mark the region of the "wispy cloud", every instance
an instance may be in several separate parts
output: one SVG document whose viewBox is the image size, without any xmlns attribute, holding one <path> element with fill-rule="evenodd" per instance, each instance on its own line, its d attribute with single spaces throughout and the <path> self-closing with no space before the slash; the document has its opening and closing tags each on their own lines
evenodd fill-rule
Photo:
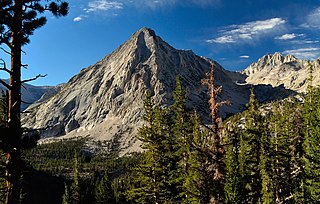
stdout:
<svg viewBox="0 0 320 204">
<path fill-rule="evenodd" d="M 295 44 L 312 44 L 319 43 L 319 41 L 317 40 L 303 39 L 301 40 L 293 40 L 292 43 Z"/>
<path fill-rule="evenodd" d="M 312 47 L 308 47 L 310 48 L 302 48 L 290 50 L 283 51 L 282 54 L 286 55 L 290 54 L 293 55 L 298 58 L 303 59 L 307 59 L 314 60 L 320 56 L 320 48 Z"/>
<path fill-rule="evenodd" d="M 222 36 L 214 39 L 206 40 L 206 42 L 211 43 L 222 43 L 220 44 L 229 43 L 233 43 L 237 42 L 235 41 L 233 36 L 231 35 L 225 35 L 227 36 Z"/>
<path fill-rule="evenodd" d="M 275 39 L 280 40 L 290 40 L 295 38 L 299 36 L 303 36 L 303 33 L 302 35 L 300 34 L 298 35 L 294 33 L 290 33 L 292 34 L 284 34 L 280 36 L 275 37 Z"/>
<path fill-rule="evenodd" d="M 241 57 L 239 58 L 245 59 L 249 59 L 251 57 L 247 55 L 243 55 L 238 57 Z"/>
<path fill-rule="evenodd" d="M 280 18 L 272 18 L 270 19 L 258 21 L 254 21 L 239 25 L 231 25 L 220 31 L 222 33 L 221 36 L 217 37 L 213 39 L 207 40 L 208 43 L 233 43 L 246 41 L 255 39 L 264 34 L 269 34 L 274 32 L 281 28 L 286 22 L 284 19 Z"/>
<path fill-rule="evenodd" d="M 130 4 L 137 7 L 141 8 L 145 7 L 153 9 L 162 8 L 166 8 L 179 5 L 189 5 L 201 7 L 215 6 L 220 5 L 220 3 L 223 1 L 219 0 L 118 0 L 126 4 Z"/>
<path fill-rule="evenodd" d="M 75 22 L 79 22 L 83 20 L 84 19 L 80 16 L 76 17 L 72 20 Z"/>
<path fill-rule="evenodd" d="M 119 11 L 124 9 L 124 4 L 119 0 L 119 1 L 99 0 L 92 0 L 94 1 L 89 1 L 82 9 L 82 14 L 81 14 L 73 19 L 74 22 L 79 22 L 91 16 L 91 15 L 98 14 L 108 16 L 117 16 Z"/>
<path fill-rule="evenodd" d="M 84 9 L 86 13 L 101 11 L 118 10 L 123 9 L 123 3 L 115 1 L 101 0 L 95 0 L 97 1 L 92 1 L 88 3 L 88 7 Z"/>
<path fill-rule="evenodd" d="M 315 9 L 306 17 L 306 21 L 302 26 L 306 28 L 313 28 L 320 29 L 320 7 L 319 7 Z"/>
<path fill-rule="evenodd" d="M 86 14 L 94 13 L 95 14 L 103 14 L 112 12 L 111 16 L 117 16 L 120 10 L 127 8 L 134 7 L 138 9 L 145 8 L 154 9 L 171 7 L 179 5 L 189 5 L 196 6 L 200 7 L 215 6 L 220 4 L 222 0 L 89 0 L 89 1 L 83 10 Z M 80 17 L 84 16 L 82 14 Z"/>
</svg>

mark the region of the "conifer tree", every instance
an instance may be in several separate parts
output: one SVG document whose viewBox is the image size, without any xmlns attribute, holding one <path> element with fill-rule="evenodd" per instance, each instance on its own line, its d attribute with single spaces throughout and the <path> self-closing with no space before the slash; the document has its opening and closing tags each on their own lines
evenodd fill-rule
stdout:
<svg viewBox="0 0 320 204">
<path fill-rule="evenodd" d="M 312 73 L 310 75 L 310 80 L 307 94 L 304 105 L 304 110 L 303 115 L 305 132 L 303 144 L 304 156 L 303 154 L 304 172 L 304 177 L 303 186 L 305 203 L 316 203 L 320 202 L 320 147 L 320 92 L 320 87 L 312 88 Z M 310 67 L 311 73 L 312 71 L 312 66 L 310 63 Z"/>
<path fill-rule="evenodd" d="M 240 136 L 239 129 L 237 126 L 238 124 L 232 120 L 226 124 L 224 141 L 226 145 L 226 155 L 225 159 L 226 167 L 226 174 L 224 190 L 225 198 L 225 203 L 228 204 L 234 204 L 241 203 L 241 192 L 240 188 L 241 188 L 240 184 L 241 178 L 239 168 L 239 158 Z M 235 117 L 237 121 L 240 118 Z"/>
<path fill-rule="evenodd" d="M 22 46 L 27 44 L 30 40 L 29 38 L 35 31 L 46 23 L 46 17 L 42 16 L 38 16 L 47 10 L 57 16 L 65 16 L 68 12 L 68 4 L 64 2 L 52 0 L 45 1 L 33 0 L 4 0 L 0 2 L 0 45 L 5 53 L 10 55 L 10 68 L 7 68 L 6 63 L 2 60 L 1 70 L 5 72 L 9 75 L 9 84 L 0 79 L 0 83 L 4 85 L 9 91 L 8 102 L 8 126 L 10 135 L 5 135 L 4 139 L 6 140 L 5 154 L 8 165 L 7 171 L 9 176 L 6 181 L 7 185 L 7 190 L 6 203 L 19 203 L 20 183 L 20 142 L 22 134 L 20 116 L 21 94 L 21 85 L 22 83 L 31 81 L 42 76 L 43 75 L 39 75 L 33 79 L 21 80 L 21 67 L 27 67 L 21 61 Z"/>
<path fill-rule="evenodd" d="M 263 119 L 259 110 L 259 104 L 255 97 L 252 88 L 251 92 L 248 109 L 245 115 L 245 125 L 244 129 L 243 134 L 240 135 L 240 146 L 239 163 L 239 167 L 241 178 L 241 203 L 257 203 L 260 201 L 262 188 L 261 184 L 260 167 L 261 145 L 261 137 L 266 133 L 262 132 L 263 128 Z"/>
<path fill-rule="evenodd" d="M 185 181 L 184 186 L 186 188 L 188 197 L 184 198 L 184 203 L 197 203 L 204 204 L 214 202 L 216 202 L 212 200 L 215 198 L 217 190 L 216 188 L 217 186 L 214 180 L 216 173 L 216 169 L 214 169 L 215 161 L 213 155 L 215 151 L 212 151 L 213 141 L 210 132 L 211 130 L 201 128 L 199 116 L 195 113 L 193 117 L 193 124 L 192 145 L 190 149 L 189 167 Z"/>
<path fill-rule="evenodd" d="M 71 202 L 70 201 L 69 188 L 67 184 L 65 182 L 64 189 L 65 187 L 65 191 L 62 197 L 62 204 L 70 204 Z"/>
<path fill-rule="evenodd" d="M 81 200 L 80 188 L 79 177 L 79 171 L 80 167 L 79 164 L 79 160 L 77 152 L 74 153 L 74 157 L 73 176 L 73 181 L 70 188 L 70 200 L 71 204 L 79 204 Z"/>
<path fill-rule="evenodd" d="M 170 168 L 175 164 L 172 164 L 171 156 L 173 152 L 171 152 L 172 145 L 170 144 L 172 139 L 170 123 L 171 118 L 168 110 L 159 106 L 159 105 L 155 106 L 149 94 L 144 102 L 145 112 L 144 119 L 147 124 L 143 125 L 139 130 L 138 135 L 138 139 L 143 142 L 142 147 L 145 151 L 144 154 L 145 158 L 142 162 L 136 169 L 135 182 L 136 186 L 128 192 L 129 197 L 134 199 L 140 203 L 174 203 L 175 196 L 172 191 L 172 185 L 170 182 L 170 175 L 171 173 Z"/>
<path fill-rule="evenodd" d="M 185 199 L 189 197 L 186 189 L 185 188 L 185 182 L 190 165 L 191 144 L 191 140 L 190 136 L 192 135 L 192 122 L 190 118 L 190 115 L 186 109 L 186 100 L 187 102 L 186 94 L 183 88 L 182 83 L 182 78 L 179 76 L 177 76 L 176 81 L 176 86 L 173 94 L 174 102 L 172 107 L 173 113 L 173 131 L 175 142 L 174 140 L 175 145 L 173 146 L 174 150 L 174 157 L 172 158 L 177 165 L 174 169 L 178 170 L 174 172 L 176 178 L 174 179 L 173 184 L 177 187 L 178 199 Z"/>
<path fill-rule="evenodd" d="M 95 185 L 94 193 L 95 199 L 95 203 L 99 204 L 112 203 L 116 203 L 116 202 L 113 195 L 113 189 L 112 189 L 110 180 L 108 176 L 109 175 L 105 175 L 100 179 L 98 179 Z"/>
<path fill-rule="evenodd" d="M 273 200 L 278 203 L 285 202 L 293 202 L 298 190 L 301 180 L 301 151 L 299 151 L 299 146 L 301 146 L 301 130 L 302 132 L 301 115 L 299 112 L 299 107 L 292 102 L 293 98 L 289 98 L 281 104 L 273 105 L 273 112 L 270 119 L 270 131 L 272 132 L 271 145 L 272 153 L 273 157 L 271 162 L 272 164 L 272 182 Z"/>
</svg>

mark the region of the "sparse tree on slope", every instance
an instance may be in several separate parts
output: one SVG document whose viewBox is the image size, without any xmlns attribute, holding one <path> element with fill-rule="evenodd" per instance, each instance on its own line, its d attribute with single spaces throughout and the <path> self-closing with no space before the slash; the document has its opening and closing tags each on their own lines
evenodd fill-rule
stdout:
<svg viewBox="0 0 320 204">
<path fill-rule="evenodd" d="M 4 0 L 0 2 L 0 45 L 5 54 L 9 54 L 11 59 L 10 64 L 10 68 L 6 67 L 6 62 L 2 61 L 1 70 L 9 74 L 9 84 L 1 80 L 0 81 L 9 91 L 8 110 L 8 126 L 10 135 L 5 135 L 6 145 L 5 152 L 7 163 L 10 163 L 10 168 L 7 169 L 8 173 L 7 184 L 7 192 L 6 203 L 18 203 L 19 201 L 20 186 L 19 182 L 20 178 L 20 142 L 22 134 L 20 116 L 21 94 L 21 84 L 35 79 L 41 77 L 41 75 L 39 75 L 33 79 L 21 80 L 21 67 L 25 67 L 21 60 L 22 46 L 30 42 L 29 38 L 37 28 L 39 28 L 46 23 L 46 17 L 38 15 L 46 11 L 52 12 L 55 16 L 63 16 L 67 14 L 68 10 L 68 4 L 64 2 L 56 1 L 24 0 Z"/>
</svg>

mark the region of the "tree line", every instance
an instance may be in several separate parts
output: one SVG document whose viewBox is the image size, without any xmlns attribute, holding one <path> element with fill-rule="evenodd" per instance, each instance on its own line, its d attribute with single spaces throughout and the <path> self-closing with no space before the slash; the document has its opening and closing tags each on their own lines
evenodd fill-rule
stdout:
<svg viewBox="0 0 320 204">
<path fill-rule="evenodd" d="M 175 102 L 172 107 L 164 107 L 153 103 L 149 95 L 146 100 L 145 105 L 146 114 L 144 119 L 148 123 L 140 129 L 138 138 L 142 141 L 146 156 L 142 162 L 135 170 L 133 189 L 128 191 L 128 196 L 139 203 L 266 203 L 320 203 L 320 197 L 320 104 L 320 88 L 311 86 L 313 78 L 309 79 L 310 85 L 306 94 L 299 100 L 293 97 L 265 105 L 261 105 L 257 100 L 252 88 L 247 110 L 243 113 L 234 116 L 225 121 L 223 127 L 218 116 L 212 111 L 212 124 L 208 126 L 202 124 L 197 113 L 186 109 L 186 95 L 178 78 L 174 96 Z M 215 106 L 210 103 L 211 110 L 216 110 Z M 210 101 L 214 101 L 211 94 Z"/>
<path fill-rule="evenodd" d="M 210 97 L 210 103 L 212 124 L 202 124 L 199 114 L 195 111 L 186 107 L 187 95 L 183 87 L 182 78 L 178 76 L 174 93 L 174 102 L 172 106 L 158 105 L 153 102 L 151 95 L 147 95 L 144 105 L 145 109 L 144 119 L 145 123 L 139 130 L 137 138 L 142 141 L 144 152 L 130 155 L 119 158 L 118 138 L 105 143 L 95 144 L 100 150 L 94 153 L 87 152 L 86 139 L 41 145 L 23 152 L 26 169 L 33 172 L 33 180 L 39 176 L 38 185 L 40 180 L 48 177 L 52 179 L 52 188 L 57 189 L 55 203 L 205 203 L 318 203 L 320 199 L 319 177 L 320 159 L 319 133 L 320 89 L 309 86 L 307 93 L 301 99 L 293 97 L 268 104 L 260 104 L 256 99 L 252 89 L 247 111 L 228 118 L 223 124 L 217 113 L 219 104 Z M 22 184 L 22 190 L 29 189 L 23 195 L 26 203 L 38 196 L 36 187 L 26 187 Z M 216 88 L 209 74 L 209 78 L 205 82 L 210 85 L 208 89 L 210 96 L 216 97 L 220 88 Z M 23 175 L 24 179 L 28 180 L 28 173 Z M 6 114 L 0 114 L 1 120 Z M 0 108 L 5 106 L 1 103 Z"/>
</svg>

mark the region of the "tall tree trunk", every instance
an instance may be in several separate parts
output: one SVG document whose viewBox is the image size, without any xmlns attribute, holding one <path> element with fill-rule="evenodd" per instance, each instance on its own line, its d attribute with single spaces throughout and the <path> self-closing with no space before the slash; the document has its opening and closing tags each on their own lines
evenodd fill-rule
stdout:
<svg viewBox="0 0 320 204">
<path fill-rule="evenodd" d="M 9 92 L 9 99 L 8 103 L 9 108 L 8 113 L 8 117 L 9 135 L 7 135 L 7 145 L 8 149 L 5 151 L 7 167 L 6 171 L 7 179 L 6 178 L 7 187 L 6 204 L 14 204 L 19 203 L 20 195 L 20 162 L 20 142 L 22 134 L 21 127 L 20 115 L 21 95 L 21 64 L 22 34 L 22 4 L 21 0 L 14 0 L 14 18 L 16 21 L 12 29 L 11 56 L 11 71 L 9 85 L 10 83 L 11 89 Z"/>
</svg>

